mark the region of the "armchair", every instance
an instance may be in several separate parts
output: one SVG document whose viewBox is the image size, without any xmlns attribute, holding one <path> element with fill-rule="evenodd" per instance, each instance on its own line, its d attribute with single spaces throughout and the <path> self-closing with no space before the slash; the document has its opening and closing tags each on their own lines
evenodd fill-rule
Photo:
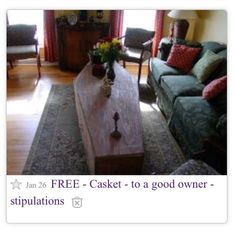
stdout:
<svg viewBox="0 0 235 231">
<path fill-rule="evenodd" d="M 148 31 L 144 29 L 138 28 L 128 28 L 127 27 L 125 35 L 121 38 L 124 38 L 124 48 L 122 53 L 120 59 L 123 60 L 123 65 L 125 68 L 125 62 L 132 62 L 137 63 L 139 64 L 138 77 L 138 83 L 140 82 L 142 63 L 148 60 L 148 67 L 151 56 L 152 47 L 153 39 L 155 32 L 153 31 Z"/>
<path fill-rule="evenodd" d="M 36 31 L 37 30 L 36 25 L 30 25 L 18 24 L 16 25 L 8 25 L 7 28 L 7 62 L 9 62 L 11 67 L 13 67 L 13 61 L 22 59 L 35 58 L 36 58 L 37 62 L 38 76 L 39 80 L 41 76 L 40 69 L 41 64 L 40 59 L 40 55 L 38 49 L 38 41 L 35 37 Z"/>
</svg>

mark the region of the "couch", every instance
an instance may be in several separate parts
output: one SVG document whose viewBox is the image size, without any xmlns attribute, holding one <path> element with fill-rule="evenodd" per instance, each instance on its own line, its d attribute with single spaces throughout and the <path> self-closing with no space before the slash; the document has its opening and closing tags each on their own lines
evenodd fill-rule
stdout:
<svg viewBox="0 0 235 231">
<path fill-rule="evenodd" d="M 227 114 L 227 95 L 226 88 L 210 100 L 206 99 L 203 96 L 206 87 L 222 77 L 227 75 L 227 45 L 216 42 L 210 41 L 199 44 L 181 40 L 179 43 L 176 41 L 172 44 L 167 44 L 168 54 L 162 54 L 158 57 L 152 58 L 150 66 L 150 73 L 148 77 L 148 82 L 154 90 L 159 108 L 165 116 L 170 130 L 173 135 L 178 142 L 187 159 L 200 159 L 211 165 L 222 174 L 226 174 L 227 154 L 226 156 L 227 130 L 226 116 Z M 198 54 L 192 64 L 192 68 L 187 72 L 168 64 L 169 54 L 172 51 L 174 44 L 178 44 L 188 47 L 195 47 L 200 48 Z M 212 71 L 208 72 L 207 78 L 201 81 L 195 75 L 194 70 L 201 59 L 211 52 L 222 59 L 215 65 Z M 214 156 L 211 152 L 215 152 Z"/>
<path fill-rule="evenodd" d="M 213 168 L 206 163 L 200 160 L 189 159 L 189 160 L 184 163 L 181 165 L 170 174 L 171 175 L 219 175 L 219 173 Z"/>
</svg>

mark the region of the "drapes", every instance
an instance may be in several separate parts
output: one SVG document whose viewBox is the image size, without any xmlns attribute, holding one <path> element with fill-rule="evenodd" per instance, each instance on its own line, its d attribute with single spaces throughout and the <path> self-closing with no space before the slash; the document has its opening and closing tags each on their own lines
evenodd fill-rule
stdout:
<svg viewBox="0 0 235 231">
<path fill-rule="evenodd" d="M 166 10 L 158 10 L 156 11 L 155 24 L 155 28 L 154 26 L 155 34 L 153 44 L 153 49 L 152 54 L 154 58 L 157 54 L 158 48 L 160 41 L 163 36 L 164 17 L 165 11 Z"/>
<path fill-rule="evenodd" d="M 110 15 L 110 37 L 118 37 L 122 36 L 123 20 L 124 11 L 122 10 L 111 10 Z"/>
<path fill-rule="evenodd" d="M 54 11 L 52 10 L 44 10 L 44 44 L 45 60 L 51 62 L 55 62 L 57 59 L 57 46 L 56 39 L 55 22 Z"/>
</svg>

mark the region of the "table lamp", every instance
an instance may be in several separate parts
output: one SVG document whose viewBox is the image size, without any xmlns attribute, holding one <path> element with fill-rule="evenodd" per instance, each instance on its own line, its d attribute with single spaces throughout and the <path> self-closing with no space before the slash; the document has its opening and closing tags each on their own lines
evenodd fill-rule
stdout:
<svg viewBox="0 0 235 231">
<path fill-rule="evenodd" d="M 188 30 L 189 24 L 190 23 L 186 20 L 189 19 L 197 19 L 198 17 L 196 11 L 192 10 L 171 10 L 168 14 L 168 16 L 174 19 L 175 19 L 174 22 L 171 23 L 171 35 L 170 33 L 171 40 L 174 36 L 176 38 L 185 39 Z"/>
</svg>

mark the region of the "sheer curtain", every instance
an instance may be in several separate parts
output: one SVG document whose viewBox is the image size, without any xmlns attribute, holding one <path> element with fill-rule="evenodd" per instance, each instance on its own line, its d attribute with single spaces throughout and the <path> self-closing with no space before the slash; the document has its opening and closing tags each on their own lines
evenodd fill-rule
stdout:
<svg viewBox="0 0 235 231">
<path fill-rule="evenodd" d="M 132 28 L 142 28 L 147 30 L 152 31 L 154 30 L 154 26 L 156 10 L 126 10 L 125 9 L 124 14 L 123 33 L 125 33 L 127 27 Z"/>
</svg>

